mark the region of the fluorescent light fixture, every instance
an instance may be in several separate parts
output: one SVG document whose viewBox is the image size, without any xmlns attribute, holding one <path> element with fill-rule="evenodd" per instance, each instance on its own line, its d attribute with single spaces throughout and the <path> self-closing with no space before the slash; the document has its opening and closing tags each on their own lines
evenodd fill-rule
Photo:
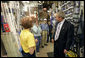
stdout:
<svg viewBox="0 0 85 58">
<path fill-rule="evenodd" d="M 29 1 L 21 1 L 24 3 L 29 3 Z"/>
<path fill-rule="evenodd" d="M 40 0 L 39 2 L 41 2 Z"/>
<path fill-rule="evenodd" d="M 29 1 L 26 2 L 29 3 Z"/>
</svg>

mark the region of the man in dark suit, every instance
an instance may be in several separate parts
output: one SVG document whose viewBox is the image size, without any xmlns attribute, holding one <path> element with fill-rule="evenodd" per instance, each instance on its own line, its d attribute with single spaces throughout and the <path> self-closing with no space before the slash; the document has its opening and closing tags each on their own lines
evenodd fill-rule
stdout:
<svg viewBox="0 0 85 58">
<path fill-rule="evenodd" d="M 52 42 L 54 42 L 54 57 L 65 57 L 65 52 L 66 54 L 68 50 L 69 50 L 72 43 L 72 41 L 74 37 L 74 27 L 71 23 L 64 19 L 65 17 L 65 13 L 62 11 L 60 11 L 56 13 L 55 16 L 55 17 L 57 21 L 55 28 L 55 31 L 53 37 Z"/>
<path fill-rule="evenodd" d="M 51 42 L 53 30 L 52 31 L 53 27 L 51 24 L 50 19 L 48 22 L 49 30 L 48 34 L 47 43 L 49 42 L 49 36 L 50 38 L 50 42 Z"/>
</svg>

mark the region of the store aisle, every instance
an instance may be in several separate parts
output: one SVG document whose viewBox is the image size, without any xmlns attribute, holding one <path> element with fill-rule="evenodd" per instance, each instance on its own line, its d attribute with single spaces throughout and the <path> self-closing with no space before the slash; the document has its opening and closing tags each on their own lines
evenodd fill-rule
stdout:
<svg viewBox="0 0 85 58">
<path fill-rule="evenodd" d="M 53 47 L 54 47 L 53 43 L 50 43 L 49 41 L 48 46 L 44 46 L 44 48 L 40 48 L 40 53 L 35 56 L 37 57 L 53 57 Z"/>
<path fill-rule="evenodd" d="M 35 38 L 36 34 L 38 36 L 40 36 L 43 32 L 40 31 L 41 28 L 42 31 L 45 30 L 47 31 L 49 29 L 50 33 L 51 32 L 51 30 L 53 35 L 56 29 L 55 24 L 56 26 L 56 17 L 57 16 L 53 15 L 60 11 L 66 12 L 65 13 L 65 20 L 69 21 L 70 23 L 74 25 L 74 31 L 73 35 L 74 35 L 71 51 L 72 50 L 77 53 L 78 57 L 84 57 L 84 1 L 1 1 L 1 41 L 4 43 L 2 44 L 1 45 L 1 57 L 22 57 L 22 56 L 19 50 L 20 47 L 19 43 L 20 45 L 20 37 L 18 33 L 20 33 L 23 29 L 24 31 L 24 28 L 21 23 L 21 19 L 25 17 L 32 16 L 33 21 L 31 25 L 36 26 L 32 29 L 37 30 L 34 32 L 33 30 L 29 30 L 31 31 Z M 48 46 L 44 46 L 44 48 L 40 48 L 40 53 L 35 56 L 37 57 L 53 57 L 53 53 L 54 47 L 53 43 L 50 43 L 49 41 Z M 45 25 L 49 25 L 49 28 L 44 28 L 47 26 Z M 46 41 L 47 40 L 42 40 L 43 42 L 43 44 L 45 44 L 44 41 Z M 29 26 L 28 25 L 23 23 L 23 25 Z M 62 42 L 64 40 L 61 40 L 61 44 Z M 24 38 L 26 36 L 25 34 Z M 44 37 L 43 34 L 42 37 Z M 72 55 L 71 55 L 72 57 L 74 56 Z M 63 16 L 62 14 L 61 17 Z M 52 26 L 52 31 L 51 29 Z M 60 36 L 63 38 L 61 35 Z M 45 22 L 46 24 L 44 24 Z M 47 36 L 47 33 L 46 34 Z"/>
</svg>

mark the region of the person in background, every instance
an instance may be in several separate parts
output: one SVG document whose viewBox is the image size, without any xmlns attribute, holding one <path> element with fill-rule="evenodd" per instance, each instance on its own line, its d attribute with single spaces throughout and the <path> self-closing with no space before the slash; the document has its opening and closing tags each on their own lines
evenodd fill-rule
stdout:
<svg viewBox="0 0 85 58">
<path fill-rule="evenodd" d="M 41 31 L 41 36 L 40 36 L 40 48 L 42 47 L 42 44 L 41 43 L 42 43 L 42 31 Z M 42 20 L 39 21 L 39 25 L 41 28 Z M 42 30 L 42 29 L 41 30 Z"/>
<path fill-rule="evenodd" d="M 40 43 L 41 37 L 41 33 L 42 31 L 40 26 L 36 20 L 35 18 L 33 26 L 31 29 L 31 30 L 34 35 L 35 39 L 39 40 L 38 41 L 36 44 L 36 51 L 38 55 L 39 53 Z"/>
<path fill-rule="evenodd" d="M 71 23 L 66 20 L 65 19 L 65 13 L 62 11 L 60 11 L 56 13 L 55 16 L 55 17 L 58 22 L 56 23 L 54 35 L 52 41 L 53 43 L 54 41 L 54 57 L 65 57 L 65 53 L 69 52 L 67 51 L 70 50 L 70 47 L 74 38 L 74 27 Z"/>
<path fill-rule="evenodd" d="M 42 41 L 41 39 L 42 42 L 41 43 L 43 49 L 45 44 L 47 47 L 47 33 L 49 30 L 47 23 L 47 20 L 45 18 L 41 24 L 42 34 Z"/>
<path fill-rule="evenodd" d="M 53 30 L 52 32 L 53 25 L 52 27 L 51 23 L 49 19 L 48 23 L 49 29 L 49 33 L 48 31 L 49 35 L 48 33 L 47 44 L 49 41 L 49 36 L 50 38 L 50 42 L 51 42 Z"/>
<path fill-rule="evenodd" d="M 40 19 L 45 20 L 43 19 L 48 19 L 48 17 L 47 8 L 43 8 L 41 12 L 39 14 Z"/>
<path fill-rule="evenodd" d="M 34 36 L 31 32 L 30 30 L 33 25 L 32 22 L 32 18 L 29 16 L 27 16 L 21 19 L 21 24 L 24 29 L 21 31 L 20 36 L 20 42 L 22 49 L 22 53 L 24 57 L 36 57 L 35 52 L 36 46 L 36 42 L 37 42 L 34 38 Z"/>
</svg>

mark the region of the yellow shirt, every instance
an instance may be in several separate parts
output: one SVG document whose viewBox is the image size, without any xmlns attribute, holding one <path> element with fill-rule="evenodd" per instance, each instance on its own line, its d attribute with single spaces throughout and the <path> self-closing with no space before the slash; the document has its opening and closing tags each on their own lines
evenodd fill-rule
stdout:
<svg viewBox="0 0 85 58">
<path fill-rule="evenodd" d="M 34 36 L 29 30 L 30 29 L 25 29 L 21 31 L 20 37 L 20 41 L 22 48 L 25 53 L 29 53 L 29 48 L 32 47 L 36 48 L 36 46 Z"/>
</svg>

